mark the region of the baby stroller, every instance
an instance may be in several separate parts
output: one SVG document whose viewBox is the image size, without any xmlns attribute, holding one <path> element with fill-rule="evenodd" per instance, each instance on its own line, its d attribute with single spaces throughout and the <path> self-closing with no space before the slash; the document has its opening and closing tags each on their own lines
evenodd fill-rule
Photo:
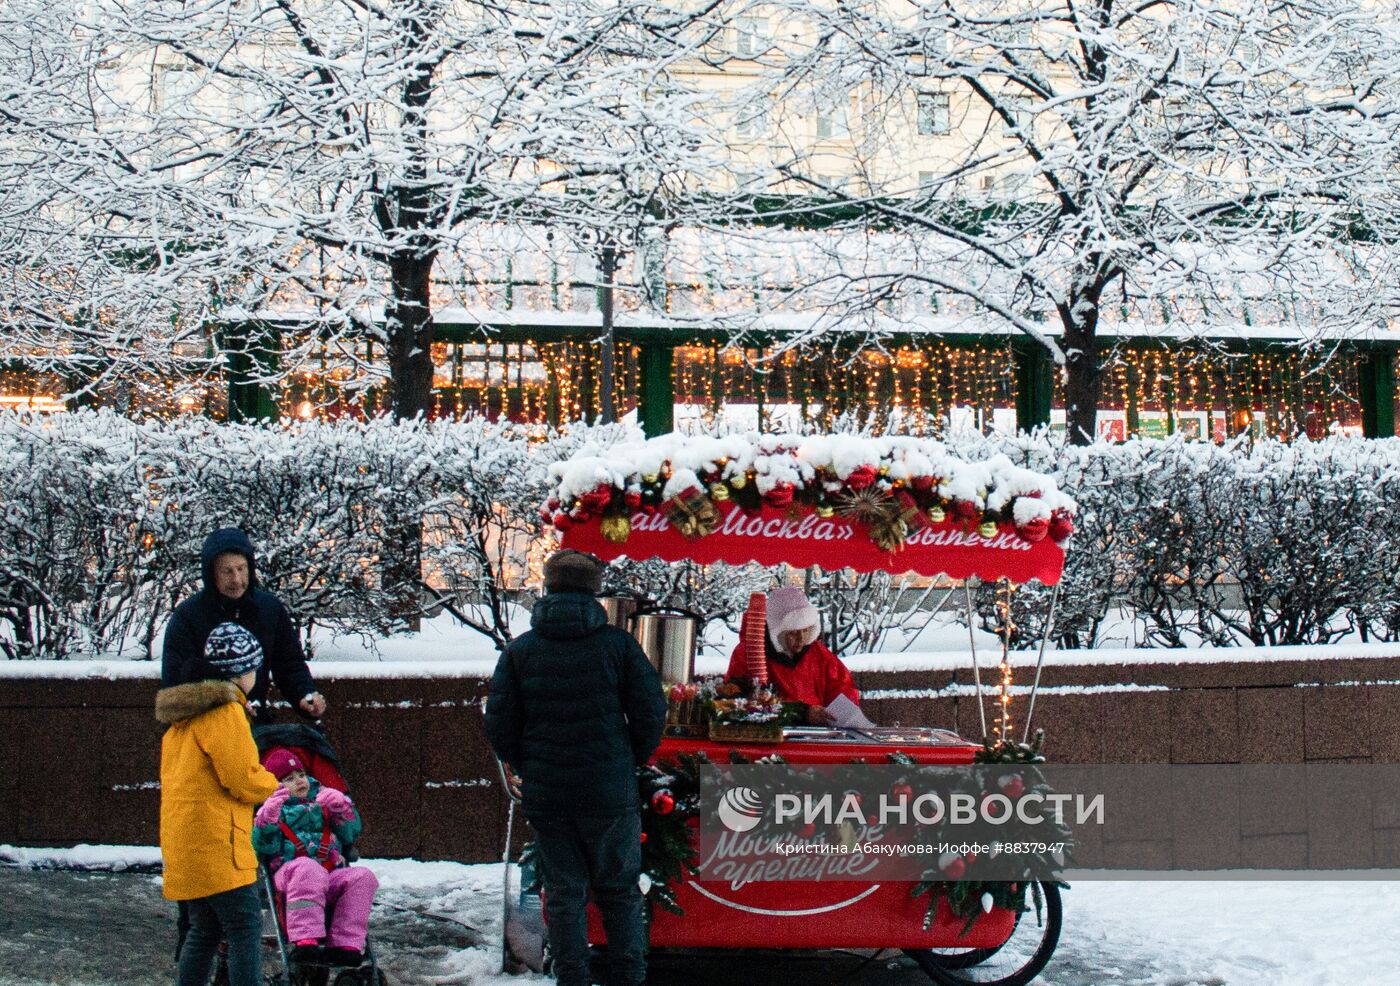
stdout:
<svg viewBox="0 0 1400 986">
<path fill-rule="evenodd" d="M 263 977 L 270 986 L 385 986 L 386 976 L 378 967 L 371 942 L 367 941 L 362 961 L 358 967 L 333 966 L 326 963 L 294 960 L 286 932 L 285 900 L 276 887 L 270 869 L 262 865 L 259 875 L 268 906 L 274 915 L 275 940 L 265 939 L 265 946 L 275 949 L 279 972 Z M 323 786 L 349 794 L 336 754 L 320 728 L 304 723 L 280 723 L 255 727 L 254 736 L 261 758 L 277 749 L 285 749 L 307 765 L 307 771 Z M 354 845 L 342 846 L 342 854 L 347 862 L 359 859 Z"/>
</svg>

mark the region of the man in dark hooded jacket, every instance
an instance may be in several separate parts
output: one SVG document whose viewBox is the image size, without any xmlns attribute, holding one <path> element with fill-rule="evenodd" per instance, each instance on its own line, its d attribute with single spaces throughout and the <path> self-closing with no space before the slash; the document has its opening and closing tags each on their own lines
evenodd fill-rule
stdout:
<svg viewBox="0 0 1400 986">
<path fill-rule="evenodd" d="M 636 767 L 647 762 L 659 743 L 667 709 L 659 677 L 632 636 L 610 624 L 595 597 L 600 590 L 604 565 L 592 555 L 566 549 L 551 556 L 544 567 L 545 596 L 533 607 L 530 630 L 507 646 L 494 672 L 486 710 L 486 731 L 496 754 L 521 775 L 524 811 L 535 833 L 546 895 L 546 914 L 555 975 L 560 986 L 586 986 L 590 983 L 585 906 L 590 888 L 604 923 L 615 986 L 640 986 L 645 980 L 646 933 L 640 881 L 641 826 Z"/>
<path fill-rule="evenodd" d="M 251 632 L 257 639 L 265 656 L 248 699 L 258 710 L 260 721 L 268 716 L 266 700 L 270 678 L 286 698 L 304 714 L 317 718 L 325 712 L 325 701 L 316 688 L 297 635 L 284 605 L 274 595 L 258 588 L 254 547 L 246 535 L 236 527 L 218 528 L 205 539 L 201 554 L 202 590 L 176 607 L 165 633 L 162 666 L 162 688 L 186 683 L 202 662 L 207 638 L 214 627 L 223 622 L 235 622 Z"/>
</svg>

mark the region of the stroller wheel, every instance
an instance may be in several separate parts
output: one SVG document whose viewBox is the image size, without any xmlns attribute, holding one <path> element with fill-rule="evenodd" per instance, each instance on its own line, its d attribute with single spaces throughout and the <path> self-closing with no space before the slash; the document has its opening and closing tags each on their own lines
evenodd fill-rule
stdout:
<svg viewBox="0 0 1400 986">
<path fill-rule="evenodd" d="M 294 972 L 292 978 L 293 986 L 327 986 L 330 978 L 330 970 L 323 966 L 307 965 L 294 966 L 298 971 Z"/>
</svg>

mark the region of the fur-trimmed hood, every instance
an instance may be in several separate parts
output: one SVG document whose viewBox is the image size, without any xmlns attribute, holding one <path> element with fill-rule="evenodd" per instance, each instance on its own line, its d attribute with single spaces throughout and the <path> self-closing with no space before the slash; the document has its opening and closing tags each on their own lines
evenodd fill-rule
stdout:
<svg viewBox="0 0 1400 986">
<path fill-rule="evenodd" d="M 161 689 L 156 695 L 155 714 L 157 721 L 167 725 L 194 717 L 215 708 L 233 702 L 243 704 L 247 701 L 243 692 L 232 681 L 204 680 Z"/>
</svg>

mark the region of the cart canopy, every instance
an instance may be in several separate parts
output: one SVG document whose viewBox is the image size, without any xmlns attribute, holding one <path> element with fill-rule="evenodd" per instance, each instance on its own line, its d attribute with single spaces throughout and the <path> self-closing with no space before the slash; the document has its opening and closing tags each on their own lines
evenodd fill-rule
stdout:
<svg viewBox="0 0 1400 986">
<path fill-rule="evenodd" d="M 602 447 L 592 444 L 551 468 L 557 485 L 541 514 L 561 532 L 564 546 L 589 551 L 601 557 L 776 564 L 900 572 L 1054 584 L 1059 581 L 1077 507 L 1051 477 L 1016 466 L 1003 454 L 976 463 L 953 458 L 938 441 L 914 437 L 808 436 L 751 433 L 719 437 L 670 435 Z"/>
</svg>

